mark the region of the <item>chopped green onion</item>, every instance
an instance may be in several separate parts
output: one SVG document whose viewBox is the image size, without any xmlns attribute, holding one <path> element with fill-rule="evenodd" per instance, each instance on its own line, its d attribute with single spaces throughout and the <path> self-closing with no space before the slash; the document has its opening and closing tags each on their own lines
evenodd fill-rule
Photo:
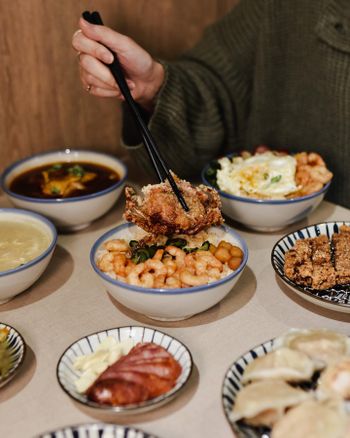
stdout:
<svg viewBox="0 0 350 438">
<path fill-rule="evenodd" d="M 132 248 L 134 248 L 138 246 L 138 241 L 136 240 L 132 240 L 129 242 L 129 246 Z"/>
<path fill-rule="evenodd" d="M 187 247 L 183 248 L 184 252 L 188 253 L 186 254 L 192 253 L 198 251 L 208 251 L 210 247 L 210 243 L 209 241 L 205 241 L 199 248 L 197 247 Z"/>
<path fill-rule="evenodd" d="M 271 183 L 276 183 L 280 181 L 282 177 L 282 175 L 278 175 L 272 178 L 271 179 Z"/>
<path fill-rule="evenodd" d="M 166 245 L 167 246 L 174 246 L 179 248 L 183 248 L 186 246 L 187 242 L 185 239 L 181 238 L 171 238 L 167 240 Z"/>
<path fill-rule="evenodd" d="M 196 247 L 192 248 L 186 247 L 187 248 L 183 248 L 184 252 L 187 254 L 189 254 L 193 252 L 195 252 L 199 249 Z"/>
<path fill-rule="evenodd" d="M 210 243 L 209 241 L 205 241 L 205 243 L 204 241 L 200 248 L 198 248 L 198 250 L 207 251 L 208 251 L 210 247 Z"/>
<path fill-rule="evenodd" d="M 130 259 L 136 264 L 138 264 L 145 261 L 149 258 L 150 258 L 147 249 L 144 248 L 140 248 L 136 250 L 132 258 Z"/>
<path fill-rule="evenodd" d="M 73 166 L 68 168 L 68 172 L 74 175 L 75 176 L 81 177 L 84 176 L 85 172 L 82 166 L 81 166 L 77 164 Z"/>
<path fill-rule="evenodd" d="M 61 193 L 59 188 L 58 188 L 54 186 L 51 188 L 51 193 L 55 195 L 59 195 Z"/>
<path fill-rule="evenodd" d="M 56 171 L 61 169 L 62 168 L 62 164 L 60 163 L 56 163 L 54 164 L 50 167 L 49 171 Z"/>
</svg>

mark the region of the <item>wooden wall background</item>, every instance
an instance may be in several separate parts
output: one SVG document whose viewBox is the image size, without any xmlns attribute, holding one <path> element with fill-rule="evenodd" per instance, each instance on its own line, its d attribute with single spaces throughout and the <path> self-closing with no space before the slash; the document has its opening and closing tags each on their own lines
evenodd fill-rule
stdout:
<svg viewBox="0 0 350 438">
<path fill-rule="evenodd" d="M 99 10 L 106 24 L 132 37 L 155 56 L 171 59 L 194 44 L 200 37 L 205 26 L 222 16 L 239 1 L 237 0 L 30 0 L 0 0 L 0 173 L 10 162 L 37 152 L 65 147 L 92 148 L 123 155 L 119 145 L 120 125 L 120 108 L 116 99 L 97 99 L 82 89 L 78 74 L 78 66 L 71 42 L 72 35 L 76 29 L 79 16 L 84 9 Z"/>
</svg>

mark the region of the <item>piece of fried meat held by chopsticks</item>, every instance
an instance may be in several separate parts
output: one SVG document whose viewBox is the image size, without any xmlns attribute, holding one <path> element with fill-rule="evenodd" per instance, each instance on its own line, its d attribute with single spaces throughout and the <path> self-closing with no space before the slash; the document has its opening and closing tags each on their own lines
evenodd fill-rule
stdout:
<svg viewBox="0 0 350 438">
<path fill-rule="evenodd" d="M 136 191 L 131 187 L 125 187 L 126 201 L 126 207 L 124 215 L 126 220 L 134 223 L 146 231 L 153 234 L 173 235 L 174 234 L 185 234 L 192 235 L 212 225 L 219 225 L 223 223 L 221 211 L 221 201 L 219 195 L 215 190 L 203 185 L 196 187 L 186 181 L 173 176 L 189 208 L 189 212 L 185 212 L 172 190 L 168 181 L 158 184 L 152 185 L 148 185 L 142 188 L 141 195 L 137 195 Z"/>
</svg>

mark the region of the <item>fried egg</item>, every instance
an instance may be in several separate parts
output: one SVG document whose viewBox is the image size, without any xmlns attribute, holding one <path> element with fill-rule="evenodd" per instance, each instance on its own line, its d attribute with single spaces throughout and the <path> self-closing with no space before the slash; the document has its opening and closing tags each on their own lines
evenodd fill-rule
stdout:
<svg viewBox="0 0 350 438">
<path fill-rule="evenodd" d="M 231 160 L 225 157 L 218 160 L 221 167 L 217 172 L 217 183 L 219 188 L 228 193 L 238 196 L 259 198 L 278 199 L 284 198 L 298 189 L 295 179 L 297 161 L 292 155 L 277 155 L 270 151 L 263 153 L 254 155 L 247 158 L 239 157 L 235 157 Z"/>
</svg>

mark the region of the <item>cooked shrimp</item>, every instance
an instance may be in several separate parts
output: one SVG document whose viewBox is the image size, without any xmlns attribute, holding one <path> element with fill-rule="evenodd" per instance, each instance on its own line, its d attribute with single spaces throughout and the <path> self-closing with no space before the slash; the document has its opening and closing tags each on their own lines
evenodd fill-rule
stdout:
<svg viewBox="0 0 350 438">
<path fill-rule="evenodd" d="M 186 254 L 185 259 L 185 265 L 187 269 L 195 269 L 195 257 L 193 253 L 189 253 L 191 254 Z"/>
<path fill-rule="evenodd" d="M 114 255 L 113 265 L 114 267 L 114 271 L 116 274 L 117 275 L 125 277 L 126 273 L 126 267 L 128 263 L 128 259 L 126 258 L 125 254 L 121 253 L 118 253 Z"/>
<path fill-rule="evenodd" d="M 167 277 L 165 283 L 165 287 L 170 288 L 181 288 L 181 282 L 178 278 L 174 277 Z"/>
<path fill-rule="evenodd" d="M 201 275 L 206 273 L 207 269 L 207 263 L 205 260 L 197 259 L 199 260 L 195 260 L 194 264 L 193 269 L 188 269 L 188 273 L 189 272 L 192 274 L 196 273 L 196 275 Z"/>
<path fill-rule="evenodd" d="M 130 249 L 126 241 L 121 239 L 113 239 L 104 243 L 104 247 L 109 251 L 126 252 Z"/>
<path fill-rule="evenodd" d="M 310 164 L 314 166 L 320 166 L 325 167 L 326 165 L 324 161 L 320 155 L 314 152 L 312 152 L 308 154 L 307 158 L 308 164 Z"/>
<path fill-rule="evenodd" d="M 140 283 L 140 275 L 144 272 L 145 268 L 145 263 L 139 263 L 132 269 L 130 271 L 127 277 L 127 282 L 132 285 L 138 286 L 142 285 Z"/>
<path fill-rule="evenodd" d="M 324 184 L 328 182 L 332 176 L 331 172 L 325 167 L 323 166 L 315 166 L 310 169 L 310 175 L 314 181 Z"/>
<path fill-rule="evenodd" d="M 196 257 L 197 261 L 205 262 L 208 266 L 219 269 L 221 272 L 223 268 L 223 263 L 218 259 L 209 251 L 199 251 L 196 253 Z"/>
<path fill-rule="evenodd" d="M 148 259 L 144 264 L 145 264 L 145 268 L 144 271 L 147 272 L 154 274 L 154 276 L 162 275 L 166 275 L 167 273 L 167 269 L 165 265 L 159 260 Z"/>
<path fill-rule="evenodd" d="M 140 286 L 148 288 L 153 288 L 154 286 L 154 276 L 150 273 L 146 273 L 143 273 L 140 278 Z"/>
<path fill-rule="evenodd" d="M 219 269 L 217 268 L 212 268 L 208 270 L 207 273 L 209 277 L 209 281 L 215 281 L 221 278 L 221 273 Z"/>
<path fill-rule="evenodd" d="M 113 271 L 114 265 L 113 267 L 114 256 L 113 254 L 108 252 L 108 253 L 103 254 L 97 261 L 97 265 L 101 271 L 105 272 L 109 272 Z"/>
<path fill-rule="evenodd" d="M 158 249 L 152 258 L 153 260 L 157 260 L 161 261 L 164 253 L 164 249 Z"/>
<path fill-rule="evenodd" d="M 185 258 L 186 254 L 184 251 L 177 247 L 173 246 L 170 245 L 165 248 L 166 253 L 167 252 L 174 257 L 175 257 L 176 262 L 178 267 L 181 267 L 185 265 Z"/>
<path fill-rule="evenodd" d="M 177 269 L 177 265 L 175 261 L 169 258 L 170 259 L 167 259 L 163 260 L 163 263 L 167 270 L 167 274 L 169 277 L 173 275 L 176 271 Z"/>
<path fill-rule="evenodd" d="M 165 283 L 166 275 L 159 275 L 154 277 L 154 288 L 163 288 L 165 287 Z"/>
<path fill-rule="evenodd" d="M 184 270 L 180 273 L 180 278 L 181 282 L 189 285 L 190 286 L 198 286 L 203 285 L 208 283 L 209 279 L 208 275 L 205 274 L 201 275 L 194 275 L 189 272 L 190 271 Z"/>
<path fill-rule="evenodd" d="M 128 276 L 131 271 L 135 266 L 135 264 L 131 259 L 127 259 L 127 262 L 125 268 L 125 276 Z"/>
</svg>

